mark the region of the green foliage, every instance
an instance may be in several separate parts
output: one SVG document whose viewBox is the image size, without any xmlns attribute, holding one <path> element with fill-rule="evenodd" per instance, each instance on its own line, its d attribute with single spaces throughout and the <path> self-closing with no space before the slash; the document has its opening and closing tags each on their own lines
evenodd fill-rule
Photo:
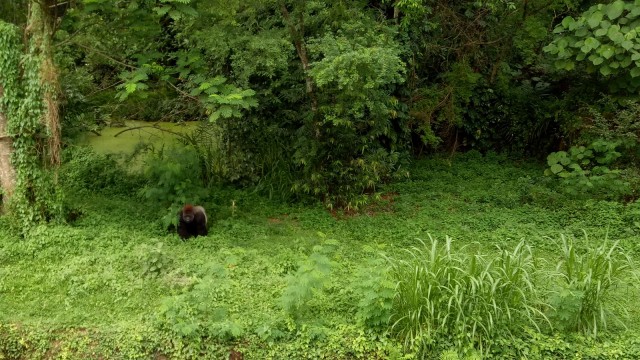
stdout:
<svg viewBox="0 0 640 360">
<path fill-rule="evenodd" d="M 559 35 L 543 50 L 556 58 L 555 65 L 557 69 L 573 70 L 579 62 L 585 63 L 586 70 L 590 72 L 598 71 L 602 76 L 615 79 L 611 83 L 613 90 L 625 90 L 632 93 L 640 86 L 640 79 L 636 78 L 640 75 L 640 44 L 637 29 L 640 25 L 640 6 L 636 3 L 617 0 L 607 4 L 598 4 L 591 7 L 575 19 L 570 16 L 564 18 L 556 27 L 553 32 Z"/>
<path fill-rule="evenodd" d="M 607 327 L 608 319 L 613 317 L 612 309 L 619 300 L 614 290 L 628 283 L 633 274 L 629 256 L 619 246 L 617 241 L 607 245 L 606 239 L 595 248 L 591 247 L 585 233 L 585 239 L 587 243 L 583 250 L 577 249 L 573 241 L 562 237 L 562 259 L 558 262 L 557 269 L 561 275 L 562 281 L 560 288 L 554 295 L 551 300 L 554 311 L 550 317 L 555 325 L 566 331 L 577 331 L 595 337 Z"/>
<path fill-rule="evenodd" d="M 570 147 L 569 152 L 561 151 L 552 153 L 547 157 L 548 169 L 544 171 L 546 176 L 556 176 L 561 179 L 566 191 L 573 195 L 608 195 L 615 198 L 630 192 L 629 184 L 622 179 L 620 170 L 610 168 L 622 154 L 616 150 L 620 143 L 604 140 L 596 140 L 589 147 L 581 146 Z"/>
<path fill-rule="evenodd" d="M 410 169 L 413 178 L 386 186 L 384 199 L 361 214 L 337 217 L 319 206 L 279 203 L 245 190 L 223 189 L 212 194 L 220 214 L 209 236 L 184 242 L 157 228 L 158 206 L 141 205 L 139 197 L 102 192 L 69 192 L 69 200 L 85 212 L 72 226 L 52 225 L 36 227 L 22 241 L 5 226 L 9 219 L 0 216 L 0 292 L 2 296 L 0 316 L 0 357 L 28 359 L 63 358 L 71 359 L 170 358 L 183 359 L 228 358 L 232 348 L 248 359 L 397 359 L 438 358 L 445 350 L 456 351 L 461 359 L 479 352 L 466 347 L 461 350 L 450 340 L 440 338 L 442 346 L 424 355 L 408 349 L 381 324 L 390 290 L 395 297 L 395 283 L 382 256 L 370 263 L 371 253 L 384 252 L 389 258 L 407 260 L 403 249 L 415 244 L 414 237 L 451 235 L 459 245 L 473 243 L 460 252 L 451 250 L 453 259 L 483 257 L 487 262 L 500 255 L 491 245 L 512 250 L 523 237 L 533 248 L 537 263 L 552 270 L 560 255 L 558 244 L 550 240 L 560 232 L 576 237 L 585 229 L 592 237 L 617 239 L 634 258 L 638 252 L 637 205 L 611 202 L 570 200 L 552 187 L 542 192 L 547 183 L 538 164 L 510 160 L 506 155 L 469 153 L 418 160 Z M 628 310 L 629 317 L 622 317 L 626 331 L 609 317 L 607 331 L 599 329 L 597 339 L 577 332 L 565 333 L 556 328 L 542 333 L 534 328 L 496 334 L 483 359 L 588 359 L 635 358 L 640 348 L 637 331 L 639 322 L 634 302 L 639 290 L 619 284 L 610 288 L 610 310 Z M 309 278 L 317 284 L 300 307 L 297 319 L 283 310 L 280 298 L 288 286 L 305 286 L 289 282 L 300 266 L 323 267 L 327 259 L 311 260 L 313 247 L 320 244 L 331 265 L 325 282 L 316 270 L 305 271 L 296 280 Z M 140 261 L 146 251 L 161 264 L 158 271 L 144 275 L 143 266 L 154 261 Z M 556 286 L 560 278 L 544 276 L 534 283 L 539 292 Z M 327 243 L 318 230 L 340 241 Z M 376 278 L 390 281 L 375 285 Z"/>
<path fill-rule="evenodd" d="M 640 141 L 638 137 L 640 133 L 640 107 L 635 101 L 618 99 L 608 96 L 587 108 L 588 116 L 582 129 L 580 136 L 582 141 L 588 141 L 605 140 L 611 142 L 619 143 L 620 147 L 621 156 L 620 160 L 627 164 L 632 164 L 636 163 L 640 157 Z"/>
<path fill-rule="evenodd" d="M 328 283 L 333 265 L 332 261 L 326 256 L 327 248 L 320 246 L 315 246 L 308 258 L 298 264 L 298 268 L 295 273 L 287 276 L 287 284 L 279 300 L 281 306 L 287 313 L 297 319 L 299 319 L 304 315 L 308 314 L 310 307 L 309 302 L 320 293 Z"/>
<path fill-rule="evenodd" d="M 178 209 L 187 203 L 198 204 L 206 197 L 207 191 L 203 184 L 201 163 L 195 149 L 188 147 L 183 148 L 161 149 L 155 151 L 146 158 L 145 175 L 149 182 L 141 191 L 144 197 L 164 210 L 163 213 L 162 224 L 165 229 L 171 224 L 176 225 Z"/>
<path fill-rule="evenodd" d="M 389 323 L 395 292 L 396 285 L 392 280 L 390 273 L 391 269 L 383 259 L 374 259 L 366 262 L 364 267 L 362 267 L 355 273 L 352 287 L 355 295 L 358 300 L 356 308 L 356 318 L 360 323 L 368 328 L 386 328 Z"/>
<path fill-rule="evenodd" d="M 188 348 L 196 353 L 210 350 L 206 350 L 215 344 L 208 344 L 203 339 L 210 338 L 226 341 L 241 337 L 246 334 L 243 327 L 229 312 L 226 305 L 219 306 L 222 300 L 223 304 L 230 293 L 231 287 L 227 272 L 221 265 L 210 261 L 198 272 L 200 276 L 192 285 L 178 289 L 178 294 L 163 298 L 154 316 L 155 327 L 163 331 L 168 331 Z"/>
<path fill-rule="evenodd" d="M 454 253 L 450 237 L 441 245 L 431 237 L 429 243 L 409 249 L 409 259 L 392 259 L 393 277 L 398 283 L 391 316 L 391 331 L 401 339 L 407 348 L 414 349 L 426 354 L 451 346 L 464 353 L 475 349 L 483 353 L 488 353 L 496 337 L 516 337 L 528 324 L 537 327 L 544 318 L 538 308 L 540 304 L 539 295 L 534 283 L 536 272 L 530 248 L 521 242 L 511 251 L 501 249 L 499 255 L 490 257 L 480 254 L 469 254 L 465 248 Z"/>
<path fill-rule="evenodd" d="M 292 191 L 311 194 L 322 199 L 328 207 L 344 207 L 348 209 L 358 209 L 368 201 L 363 194 L 374 191 L 376 187 L 393 177 L 402 160 L 397 150 L 402 149 L 392 131 L 393 103 L 392 91 L 395 84 L 403 82 L 404 65 L 400 58 L 400 49 L 392 34 L 384 29 L 379 33 L 360 22 L 346 22 L 334 34 L 328 33 L 309 42 L 309 53 L 317 60 L 312 63 L 309 74 L 317 86 L 319 99 L 318 112 L 311 121 L 305 124 L 305 137 L 299 137 L 294 145 L 294 162 L 302 168 L 303 177 L 293 184 Z M 382 139 L 387 139 L 388 146 L 383 146 Z"/>
<path fill-rule="evenodd" d="M 63 153 L 63 164 L 60 170 L 60 182 L 66 188 L 73 191 L 107 192 L 111 194 L 134 194 L 142 184 L 140 177 L 132 173 L 127 172 L 124 165 L 119 160 L 118 156 L 111 154 L 100 155 L 96 153 L 91 149 L 87 147 L 69 147 Z"/>
<path fill-rule="evenodd" d="M 43 152 L 46 147 L 46 139 L 49 135 L 41 120 L 44 114 L 43 87 L 41 80 L 43 48 L 41 34 L 30 37 L 26 53 L 23 54 L 19 34 L 15 26 L 0 21 L 0 71 L 4 74 L 1 79 L 4 92 L 0 110 L 7 113 L 8 122 L 6 131 L 13 137 L 13 151 L 11 155 L 11 161 L 16 173 L 16 187 L 11 201 L 12 213 L 19 228 L 25 231 L 37 223 L 55 219 L 62 220 L 62 193 L 56 190 L 55 175 L 45 168 Z M 37 23 L 39 17 L 43 16 L 40 6 L 34 6 L 33 21 Z"/>
<path fill-rule="evenodd" d="M 164 251 L 162 242 L 159 242 L 153 246 L 145 244 L 138 246 L 135 251 L 135 255 L 142 274 L 144 276 L 151 277 L 155 277 L 167 272 L 171 268 L 173 261 L 170 255 Z"/>
</svg>

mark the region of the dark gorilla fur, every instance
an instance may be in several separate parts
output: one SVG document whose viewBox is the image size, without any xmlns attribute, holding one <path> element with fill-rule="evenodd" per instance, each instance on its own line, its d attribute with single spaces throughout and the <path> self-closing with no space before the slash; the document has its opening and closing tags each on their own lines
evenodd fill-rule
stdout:
<svg viewBox="0 0 640 360">
<path fill-rule="evenodd" d="M 193 206 L 190 204 L 186 204 L 178 213 L 178 225 L 177 230 L 178 234 L 182 239 L 186 239 L 197 236 L 205 236 L 208 234 L 207 223 L 207 216 L 204 208 L 200 206 Z"/>
</svg>

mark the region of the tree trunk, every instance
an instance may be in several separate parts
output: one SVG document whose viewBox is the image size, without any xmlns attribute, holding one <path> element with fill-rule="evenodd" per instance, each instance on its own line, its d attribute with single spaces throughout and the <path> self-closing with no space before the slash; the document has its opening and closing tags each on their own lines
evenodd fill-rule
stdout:
<svg viewBox="0 0 640 360">
<path fill-rule="evenodd" d="M 47 143 L 47 158 L 49 164 L 55 167 L 60 165 L 60 160 L 61 138 L 58 99 L 58 95 L 60 91 L 58 72 L 53 60 L 52 40 L 53 34 L 53 20 L 51 17 L 50 9 L 56 8 L 57 0 L 46 0 L 42 2 L 33 0 L 31 4 L 28 24 L 25 30 L 26 36 L 35 40 L 42 60 L 41 69 L 41 81 L 44 89 L 43 98 L 45 105 L 45 109 L 43 121 L 49 132 Z"/>
<path fill-rule="evenodd" d="M 13 150 L 12 139 L 7 132 L 7 117 L 0 108 L 0 188 L 2 191 L 2 202 L 0 202 L 0 210 L 4 210 L 4 204 L 6 204 L 12 195 L 15 188 L 16 176 L 15 170 L 10 159 Z M 0 101 L 4 95 L 4 88 L 0 83 Z"/>
<path fill-rule="evenodd" d="M 308 56 L 307 55 L 306 44 L 304 40 L 304 26 L 303 11 L 300 10 L 298 22 L 297 25 L 293 22 L 284 2 L 281 5 L 281 10 L 286 23 L 287 23 L 292 39 L 303 68 L 305 76 L 306 88 L 306 92 L 311 100 L 311 108 L 314 113 L 316 113 L 318 108 L 318 103 L 315 91 L 315 87 L 313 79 L 307 74 L 310 68 Z"/>
</svg>

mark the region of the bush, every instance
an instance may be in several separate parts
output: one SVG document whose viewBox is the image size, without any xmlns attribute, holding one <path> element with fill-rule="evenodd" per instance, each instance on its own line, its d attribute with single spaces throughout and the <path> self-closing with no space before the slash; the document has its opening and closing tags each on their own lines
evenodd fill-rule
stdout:
<svg viewBox="0 0 640 360">
<path fill-rule="evenodd" d="M 547 158 L 549 167 L 544 174 L 548 176 L 556 176 L 560 178 L 567 192 L 572 195 L 586 195 L 615 198 L 632 193 L 628 182 L 623 178 L 621 170 L 613 169 L 616 161 L 622 154 L 616 150 L 620 143 L 604 140 L 597 140 L 587 147 L 583 146 L 570 147 L 569 152 L 562 151 L 551 153 Z"/>
<path fill-rule="evenodd" d="M 142 191 L 143 196 L 163 209 L 162 224 L 165 228 L 172 224 L 176 226 L 177 220 L 176 214 L 179 208 L 186 203 L 198 204 L 206 197 L 207 191 L 203 184 L 201 167 L 197 152 L 191 147 L 173 148 L 166 151 L 162 149 L 151 154 L 147 159 L 145 174 L 148 180 L 148 184 Z"/>
<path fill-rule="evenodd" d="M 360 268 L 355 277 L 352 286 L 357 299 L 359 299 L 356 308 L 356 317 L 360 324 L 370 328 L 386 327 L 388 325 L 395 294 L 395 284 L 390 275 L 390 267 L 381 259 L 369 260 L 364 267 Z"/>
<path fill-rule="evenodd" d="M 117 193 L 122 194 L 132 194 L 141 186 L 142 180 L 139 176 L 127 172 L 119 162 L 119 156 L 112 154 L 98 154 L 88 147 L 71 147 L 64 150 L 64 163 L 60 171 L 60 183 L 72 190 L 87 190 L 93 192 L 107 192 L 111 194 Z"/>
</svg>

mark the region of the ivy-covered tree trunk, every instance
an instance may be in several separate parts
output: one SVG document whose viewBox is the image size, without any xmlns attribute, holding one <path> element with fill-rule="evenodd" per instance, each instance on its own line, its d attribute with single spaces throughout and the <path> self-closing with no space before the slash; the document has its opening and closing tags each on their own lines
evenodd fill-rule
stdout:
<svg viewBox="0 0 640 360">
<path fill-rule="evenodd" d="M 0 111 L 0 187 L 2 190 L 2 202 L 0 202 L 0 210 L 4 213 L 4 205 L 10 198 L 15 188 L 15 170 L 12 165 L 10 160 L 11 154 L 13 151 L 12 140 L 7 131 L 7 116 L 1 108 Z M 4 88 L 2 84 L 0 84 L 0 104 L 4 95 Z"/>
<path fill-rule="evenodd" d="M 40 67 L 40 79 L 42 86 L 42 93 L 44 104 L 44 111 L 42 120 L 48 133 L 46 151 L 47 160 L 52 165 L 56 166 L 60 164 L 60 154 L 61 140 L 58 100 L 59 87 L 58 72 L 53 60 L 52 39 L 53 35 L 52 20 L 49 15 L 48 9 L 55 9 L 57 4 L 56 0 L 38 1 L 31 1 L 28 22 L 25 32 L 31 43 L 30 51 L 35 52 L 41 62 Z"/>
<path fill-rule="evenodd" d="M 55 167 L 59 162 L 60 136 L 57 97 L 57 73 L 53 64 L 51 45 L 52 32 L 51 21 L 47 13 L 48 3 L 32 0 L 29 5 L 29 18 L 24 34 L 27 41 L 24 47 L 17 27 L 0 22 L 0 84 L 4 90 L 0 105 L 0 109 L 4 116 L 0 130 L 0 134 L 4 134 L 2 145 L 2 165 L 7 164 L 6 157 L 10 157 L 10 161 L 2 173 L 2 184 L 4 189 L 6 179 L 11 197 L 10 207 L 12 216 L 23 230 L 37 223 L 60 217 L 61 203 L 55 180 L 55 173 L 50 170 L 51 166 Z"/>
<path fill-rule="evenodd" d="M 9 128 L 8 122 L 11 116 L 14 116 L 17 109 L 19 70 L 20 53 L 20 39 L 17 27 L 13 25 L 0 21 L 0 75 L 0 118 L 0 187 L 2 195 L 1 210 L 6 211 L 6 205 L 12 196 L 15 189 L 16 181 L 16 171 L 11 161 L 11 157 L 13 152 L 13 140 Z"/>
</svg>

